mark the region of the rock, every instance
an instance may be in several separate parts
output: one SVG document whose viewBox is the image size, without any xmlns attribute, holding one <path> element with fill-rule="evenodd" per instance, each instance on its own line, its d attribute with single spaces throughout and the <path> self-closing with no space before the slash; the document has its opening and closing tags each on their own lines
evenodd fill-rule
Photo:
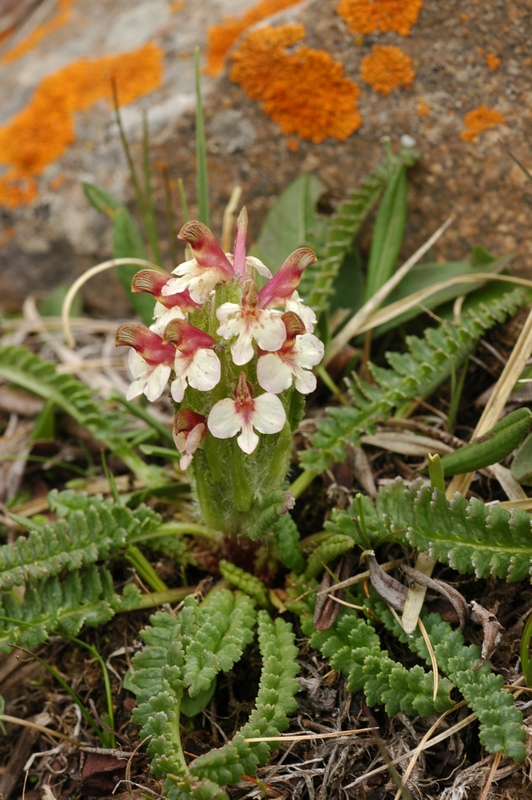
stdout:
<svg viewBox="0 0 532 800">
<path fill-rule="evenodd" d="M 235 185 L 241 186 L 253 237 L 278 194 L 302 171 L 316 172 L 328 186 L 331 203 L 342 199 L 381 158 L 385 137 L 397 148 L 403 135 L 413 138 L 424 156 L 409 178 L 409 219 L 403 254 L 409 256 L 453 211 L 457 220 L 434 249 L 438 260 L 466 258 L 478 242 L 498 256 L 516 250 L 515 271 L 532 275 L 532 245 L 529 232 L 531 185 L 500 145 L 500 138 L 519 161 L 532 167 L 530 33 L 526 9 L 514 3 L 509 15 L 503 3 L 491 4 L 489 15 L 478 0 L 443 3 L 426 0 L 407 37 L 390 30 L 354 35 L 337 12 L 338 0 L 308 0 L 292 5 L 266 21 L 276 28 L 289 24 L 303 25 L 302 39 L 283 51 L 278 62 L 272 57 L 269 76 L 249 86 L 263 99 L 252 99 L 231 78 L 231 55 L 220 76 L 202 75 L 207 137 L 213 231 L 220 235 L 223 210 Z M 79 58 L 93 59 L 139 53 L 122 73 L 122 91 L 129 91 L 133 100 L 120 108 L 136 164 L 141 165 L 142 114 L 149 114 L 155 195 L 166 267 L 173 267 L 172 250 L 165 228 L 165 175 L 174 196 L 176 229 L 182 224 L 177 188 L 177 179 L 183 179 L 192 214 L 197 214 L 195 204 L 194 83 L 193 49 L 199 44 L 205 57 L 208 31 L 228 14 L 252 19 L 258 5 L 248 0 L 205 0 L 201 4 L 153 0 L 107 0 L 58 0 L 38 29 L 33 46 L 14 60 L 8 59 L 25 41 L 14 34 L 2 42 L 0 138 L 20 112 L 29 108 L 44 80 L 71 67 Z M 15 311 L 29 291 L 46 291 L 59 282 L 70 282 L 86 268 L 111 256 L 110 222 L 87 205 L 80 182 L 94 182 L 134 208 L 134 196 L 113 113 L 106 98 L 89 97 L 92 87 L 78 88 L 73 110 L 64 118 L 72 127 L 72 140 L 53 156 L 54 102 L 40 115 L 31 144 L 42 139 L 48 148 L 38 169 L 14 172 L 21 192 L 29 194 L 25 203 L 5 191 L 6 176 L 16 163 L 22 164 L 23 128 L 10 141 L 11 157 L 0 148 L 0 201 L 0 309 Z M 283 70 L 291 70 L 298 53 L 303 65 L 321 59 L 340 64 L 341 81 L 359 84 L 360 127 L 342 140 L 329 136 L 319 143 L 300 138 L 296 129 L 321 90 L 304 67 L 294 68 L 287 97 L 266 98 L 269 89 L 283 89 Z M 411 60 L 416 75 L 410 89 L 394 89 L 385 97 L 361 82 L 361 62 L 375 44 L 399 47 Z M 85 297 L 89 312 L 104 315 L 128 315 L 116 279 L 108 273 L 86 286 Z M 502 121 L 476 135 L 466 123 L 466 115 L 484 106 Z M 273 119 L 285 102 L 283 124 L 296 128 L 287 135 Z M 301 57 L 305 47 L 329 55 Z M 336 83 L 329 77 L 332 110 Z M 273 111 L 266 114 L 260 104 L 269 103 Z M 233 52 L 240 47 L 249 31 L 245 31 Z M 120 68 L 119 62 L 110 62 L 109 71 Z"/>
</svg>

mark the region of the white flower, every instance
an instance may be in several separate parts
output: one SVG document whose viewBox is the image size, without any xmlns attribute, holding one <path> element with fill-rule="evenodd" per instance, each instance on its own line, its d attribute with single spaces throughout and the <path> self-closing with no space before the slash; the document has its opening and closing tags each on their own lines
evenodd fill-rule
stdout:
<svg viewBox="0 0 532 800">
<path fill-rule="evenodd" d="M 231 438 L 241 431 L 237 439 L 238 446 L 247 454 L 253 453 L 259 442 L 259 438 L 254 429 L 263 434 L 274 434 L 280 432 L 284 426 L 286 419 L 286 415 L 282 404 L 277 395 L 266 393 L 254 398 L 251 393 L 251 388 L 245 377 L 241 372 L 235 393 L 235 399 L 226 398 L 217 402 L 212 408 L 208 417 L 207 424 L 210 431 L 216 438 Z"/>
<path fill-rule="evenodd" d="M 295 376 L 295 388 L 304 395 L 313 392 L 316 387 L 316 378 L 310 370 L 322 360 L 324 353 L 324 347 L 321 341 L 310 332 L 302 335 L 298 335 L 294 344 L 289 350 L 282 349 L 275 353 L 268 353 L 259 357 L 257 365 L 257 378 L 261 387 L 267 391 L 276 394 L 286 390 L 292 385 L 292 381 Z"/>
<path fill-rule="evenodd" d="M 163 392 L 167 384 L 171 371 L 171 367 L 166 364 L 162 363 L 155 365 L 151 365 L 138 353 L 133 349 L 131 349 L 128 358 L 128 365 L 131 373 L 136 380 L 133 381 L 126 392 L 126 399 L 130 400 L 144 393 L 150 402 L 153 402 L 159 398 Z"/>
<path fill-rule="evenodd" d="M 218 356 L 210 349 L 198 349 L 191 355 L 182 353 L 177 349 L 174 364 L 175 378 L 172 382 L 170 388 L 171 394 L 174 400 L 179 403 L 182 401 L 187 384 L 201 391 L 209 391 L 217 385 L 221 376 L 221 366 Z"/>
<path fill-rule="evenodd" d="M 311 333 L 307 333 L 302 319 L 293 312 L 287 312 L 281 316 L 286 332 L 285 342 L 277 352 L 263 354 L 259 357 L 257 365 L 257 378 L 260 386 L 268 392 L 276 394 L 286 390 L 292 385 L 293 378 L 295 378 L 295 387 L 301 394 L 308 394 L 316 389 L 316 379 L 310 370 L 322 360 L 324 353 L 324 347 L 321 341 Z"/>
<path fill-rule="evenodd" d="M 116 346 L 127 346 L 131 348 L 128 359 L 130 371 L 136 380 L 131 384 L 125 395 L 128 400 L 143 394 L 152 402 L 160 397 L 170 376 L 175 356 L 175 350 L 173 346 L 164 342 L 158 334 L 137 323 L 125 323 L 118 328 L 115 337 Z"/>
<path fill-rule="evenodd" d="M 205 417 L 190 410 L 191 409 L 180 409 L 176 416 L 173 432 L 173 436 L 176 447 L 182 455 L 180 462 L 180 467 L 183 471 L 186 470 L 192 461 L 193 455 L 198 448 L 206 434 L 206 421 Z"/>
<path fill-rule="evenodd" d="M 256 309 L 250 313 L 244 308 L 237 304 L 228 302 L 221 305 L 216 312 L 218 320 L 222 323 L 217 330 L 217 334 L 226 339 L 237 337 L 236 341 L 231 345 L 231 352 L 234 363 L 239 366 L 248 363 L 254 355 L 253 340 L 257 341 L 260 348 L 267 351 L 277 350 L 283 343 L 286 336 L 286 332 L 279 313 L 274 311 Z"/>
</svg>

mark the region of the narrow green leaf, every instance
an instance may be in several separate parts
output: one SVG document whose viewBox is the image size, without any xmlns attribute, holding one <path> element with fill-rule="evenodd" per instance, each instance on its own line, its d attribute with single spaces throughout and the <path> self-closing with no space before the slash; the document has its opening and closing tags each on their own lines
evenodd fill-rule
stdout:
<svg viewBox="0 0 532 800">
<path fill-rule="evenodd" d="M 379 208 L 374 226 L 367 270 L 364 300 L 369 301 L 391 276 L 396 266 L 403 239 L 407 214 L 407 192 L 406 169 L 403 163 L 399 168 L 388 185 Z"/>
<path fill-rule="evenodd" d="M 209 227 L 209 197 L 205 131 L 204 124 L 200 76 L 201 72 L 200 67 L 200 50 L 197 46 L 195 49 L 195 79 L 196 101 L 196 148 L 197 188 L 199 215 L 199 220 Z"/>
</svg>

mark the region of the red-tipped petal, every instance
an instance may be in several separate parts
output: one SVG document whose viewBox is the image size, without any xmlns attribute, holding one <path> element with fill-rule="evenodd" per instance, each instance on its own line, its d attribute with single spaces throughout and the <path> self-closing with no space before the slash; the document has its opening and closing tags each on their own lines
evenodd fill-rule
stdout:
<svg viewBox="0 0 532 800">
<path fill-rule="evenodd" d="M 286 301 L 298 287 L 302 273 L 307 267 L 316 262 L 317 258 L 313 251 L 308 248 L 299 248 L 288 257 L 275 275 L 259 292 L 259 303 L 263 309 L 271 305 L 277 305 Z"/>
<path fill-rule="evenodd" d="M 149 269 L 145 269 L 136 273 L 132 280 L 131 291 L 135 293 L 148 293 L 156 297 L 161 295 L 162 288 L 172 276 L 162 271 Z"/>
<path fill-rule="evenodd" d="M 211 348 L 216 344 L 216 340 L 208 334 L 204 332 L 188 322 L 180 319 L 174 319 L 166 326 L 163 336 L 163 342 L 169 342 L 185 355 L 193 355 L 198 349 L 207 348 Z"/>
<path fill-rule="evenodd" d="M 155 297 L 158 301 L 167 308 L 180 307 L 184 309 L 192 309 L 201 306 L 190 297 L 188 289 L 182 292 L 171 295 L 164 295 L 162 292 L 163 288 L 171 277 L 168 273 L 147 269 L 137 272 L 132 281 L 132 292 L 137 293 L 148 293 Z"/>
<path fill-rule="evenodd" d="M 174 423 L 174 430 L 176 434 L 183 432 L 187 434 L 195 427 L 199 424 L 206 424 L 206 417 L 187 408 L 181 408 L 176 415 Z"/>
<path fill-rule="evenodd" d="M 178 235 L 179 239 L 189 245 L 191 249 L 196 262 L 200 268 L 216 270 L 224 275 L 227 280 L 234 276 L 234 272 L 233 267 L 223 252 L 211 231 L 202 223 L 198 221 L 190 221 L 184 225 Z"/>
<path fill-rule="evenodd" d="M 139 324 L 135 323 L 127 323 L 120 326 L 117 330 L 115 336 L 115 346 L 129 346 L 135 349 L 149 365 L 153 365 L 162 364 L 173 365 L 175 357 L 175 350 L 172 345 L 164 343 L 159 335 Z"/>
</svg>

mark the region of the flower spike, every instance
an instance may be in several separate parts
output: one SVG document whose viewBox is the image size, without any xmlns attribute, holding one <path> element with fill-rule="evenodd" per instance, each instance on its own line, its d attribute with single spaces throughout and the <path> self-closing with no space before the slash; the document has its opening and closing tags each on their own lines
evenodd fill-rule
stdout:
<svg viewBox="0 0 532 800">
<path fill-rule="evenodd" d="M 284 305 L 298 287 L 303 271 L 309 266 L 317 261 L 316 256 L 313 251 L 308 248 L 299 248 L 288 257 L 278 271 L 273 277 L 259 292 L 259 303 L 262 308 L 278 305 Z"/>
<path fill-rule="evenodd" d="M 237 442 L 242 451 L 248 454 L 253 453 L 259 442 L 259 436 L 255 433 L 254 428 L 262 434 L 272 434 L 280 432 L 284 426 L 286 419 L 286 415 L 281 402 L 276 395 L 265 393 L 253 399 L 251 387 L 244 373 L 240 373 L 235 392 L 235 399 L 226 398 L 217 402 L 212 408 L 208 417 L 207 424 L 210 431 L 216 438 L 231 438 L 241 431 L 237 438 Z"/>
</svg>

